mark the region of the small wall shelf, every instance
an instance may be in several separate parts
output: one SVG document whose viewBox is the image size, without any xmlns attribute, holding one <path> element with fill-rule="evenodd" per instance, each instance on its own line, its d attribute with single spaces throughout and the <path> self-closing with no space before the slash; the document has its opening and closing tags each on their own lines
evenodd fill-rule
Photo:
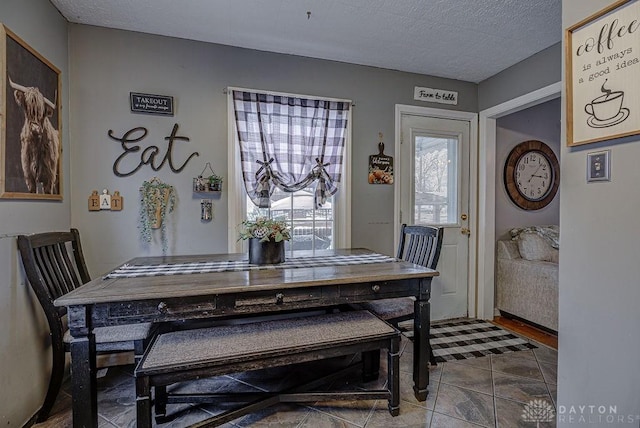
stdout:
<svg viewBox="0 0 640 428">
<path fill-rule="evenodd" d="M 197 177 L 193 178 L 193 193 L 220 193 L 222 190 L 223 178 L 215 173 L 212 168 L 210 163 L 207 162 L 201 174 Z M 204 175 L 208 167 L 211 175 L 205 176 Z"/>
<path fill-rule="evenodd" d="M 214 184 L 209 184 L 209 178 L 200 176 L 193 179 L 193 193 L 220 193 L 222 190 L 222 183 Z"/>
</svg>

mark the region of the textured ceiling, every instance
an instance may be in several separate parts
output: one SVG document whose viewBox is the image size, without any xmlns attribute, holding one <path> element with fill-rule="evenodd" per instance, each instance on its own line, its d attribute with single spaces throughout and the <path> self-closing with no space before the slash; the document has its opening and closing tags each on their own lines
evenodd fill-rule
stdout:
<svg viewBox="0 0 640 428">
<path fill-rule="evenodd" d="M 477 83 L 562 40 L 560 0 L 225 0 L 50 0 L 70 22 L 114 28 L 242 47 L 339 61 L 450 78 Z"/>
</svg>

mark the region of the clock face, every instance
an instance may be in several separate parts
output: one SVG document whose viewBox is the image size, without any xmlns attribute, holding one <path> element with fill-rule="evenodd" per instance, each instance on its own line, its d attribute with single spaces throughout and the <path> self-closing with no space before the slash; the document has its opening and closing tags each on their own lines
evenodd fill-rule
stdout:
<svg viewBox="0 0 640 428">
<path fill-rule="evenodd" d="M 538 201 L 544 199 L 551 188 L 553 181 L 553 173 L 550 162 L 542 152 L 538 151 L 527 151 L 517 161 L 515 166 L 514 177 L 517 189 L 523 197 L 530 201 Z"/>
<path fill-rule="evenodd" d="M 558 160 L 551 148 L 541 141 L 531 140 L 517 144 L 510 152 L 505 163 L 504 174 L 504 183 L 507 194 L 512 201 L 519 207 L 526 210 L 538 210 L 548 205 L 554 198 L 558 190 L 560 176 Z"/>
</svg>

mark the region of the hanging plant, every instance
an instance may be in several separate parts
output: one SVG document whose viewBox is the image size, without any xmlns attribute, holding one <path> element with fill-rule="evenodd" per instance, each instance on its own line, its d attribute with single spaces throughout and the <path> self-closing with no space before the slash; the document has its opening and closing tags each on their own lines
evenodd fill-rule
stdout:
<svg viewBox="0 0 640 428">
<path fill-rule="evenodd" d="M 152 230 L 160 228 L 162 248 L 164 254 L 168 250 L 167 231 L 167 215 L 173 212 L 176 200 L 175 189 L 172 185 L 167 184 L 154 177 L 152 180 L 143 182 L 140 190 L 140 197 L 139 228 L 142 242 L 149 244 L 152 240 Z"/>
<path fill-rule="evenodd" d="M 208 177 L 209 186 L 209 190 L 212 191 L 220 191 L 222 187 L 223 179 L 224 181 L 223 177 L 218 175 L 214 172 Z"/>
</svg>

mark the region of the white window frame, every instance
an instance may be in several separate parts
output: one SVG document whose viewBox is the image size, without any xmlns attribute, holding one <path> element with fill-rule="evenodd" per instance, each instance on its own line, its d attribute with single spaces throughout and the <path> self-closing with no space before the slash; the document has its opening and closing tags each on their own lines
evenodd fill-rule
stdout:
<svg viewBox="0 0 640 428">
<path fill-rule="evenodd" d="M 244 188 L 240 163 L 240 148 L 238 143 L 233 100 L 233 90 L 272 94 L 274 95 L 325 100 L 329 101 L 348 102 L 352 107 L 354 103 L 350 100 L 259 90 L 234 87 L 227 87 L 228 144 L 228 175 L 227 179 L 228 211 L 228 253 L 247 252 L 245 241 L 238 240 L 237 227 L 246 217 L 246 202 L 247 194 Z M 351 144 L 352 110 L 349 109 L 343 157 L 343 163 L 341 179 L 338 192 L 334 196 L 334 232 L 333 242 L 334 248 L 351 248 L 351 160 L 352 148 Z"/>
</svg>

